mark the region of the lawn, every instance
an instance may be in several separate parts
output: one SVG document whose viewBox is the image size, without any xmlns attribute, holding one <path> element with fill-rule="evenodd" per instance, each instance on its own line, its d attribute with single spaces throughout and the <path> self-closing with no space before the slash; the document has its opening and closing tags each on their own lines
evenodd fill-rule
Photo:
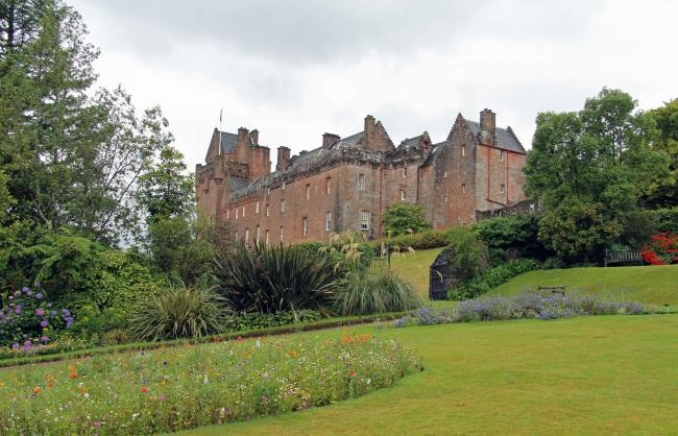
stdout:
<svg viewBox="0 0 678 436">
<path fill-rule="evenodd" d="M 539 270 L 524 274 L 515 278 L 507 283 L 492 290 L 490 294 L 497 294 L 501 295 L 512 294 L 527 290 L 534 290 L 541 286 L 567 286 L 567 290 L 581 289 L 585 292 L 603 294 L 617 300 L 632 301 L 662 305 L 667 304 L 674 306 L 678 305 L 678 264 L 668 266 L 642 266 L 605 268 L 593 267 L 556 270 Z"/>
<path fill-rule="evenodd" d="M 424 301 L 428 301 L 429 291 L 429 268 L 443 248 L 434 248 L 436 249 L 418 250 L 414 255 L 406 254 L 402 254 L 398 256 L 393 256 L 391 260 L 391 267 L 393 271 L 401 277 L 409 281 L 415 288 Z"/>
<path fill-rule="evenodd" d="M 424 361 L 426 371 L 405 378 L 394 386 L 357 399 L 322 408 L 230 425 L 199 428 L 183 433 L 193 435 L 245 434 L 282 435 L 386 434 L 390 435 L 489 434 L 573 434 L 586 435 L 615 434 L 678 434 L 678 398 L 676 362 L 678 358 L 678 316 L 674 315 L 587 317 L 549 321 L 532 320 L 378 329 L 366 326 L 364 330 L 414 346 Z"/>
</svg>

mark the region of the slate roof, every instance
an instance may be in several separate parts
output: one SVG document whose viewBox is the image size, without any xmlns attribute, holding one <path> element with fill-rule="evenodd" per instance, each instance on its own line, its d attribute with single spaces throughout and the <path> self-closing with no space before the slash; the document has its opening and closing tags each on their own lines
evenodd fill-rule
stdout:
<svg viewBox="0 0 678 436">
<path fill-rule="evenodd" d="M 242 189 L 246 188 L 249 184 L 250 182 L 246 180 L 236 177 L 229 177 L 229 183 L 231 191 L 231 192 L 235 192 Z"/>
<path fill-rule="evenodd" d="M 327 148 L 319 147 L 310 151 L 307 151 L 294 156 L 290 159 L 289 168 L 302 165 L 307 162 L 320 157 L 329 150 L 334 150 L 342 148 L 352 148 L 357 146 L 360 141 L 364 136 L 364 132 L 360 132 L 345 138 L 344 137 Z"/>
<path fill-rule="evenodd" d="M 237 143 L 237 134 L 234 134 L 226 132 L 221 132 L 221 147 L 220 154 L 230 153 L 234 151 L 236 147 Z"/>
<path fill-rule="evenodd" d="M 495 128 L 496 144 L 498 147 L 521 153 L 525 154 L 526 152 L 524 148 L 510 127 L 506 129 L 500 128 Z M 478 122 L 466 120 L 466 122 L 475 137 L 477 138 L 480 132 L 480 125 Z"/>
<path fill-rule="evenodd" d="M 398 145 L 397 150 L 408 150 L 417 147 L 420 143 L 424 136 L 423 134 L 413 138 L 404 140 Z"/>
<path fill-rule="evenodd" d="M 446 142 L 447 141 L 436 144 L 434 144 L 431 152 L 424 162 L 423 162 L 421 166 L 424 167 L 428 166 L 434 163 L 438 155 L 439 155 L 446 143 Z"/>
</svg>

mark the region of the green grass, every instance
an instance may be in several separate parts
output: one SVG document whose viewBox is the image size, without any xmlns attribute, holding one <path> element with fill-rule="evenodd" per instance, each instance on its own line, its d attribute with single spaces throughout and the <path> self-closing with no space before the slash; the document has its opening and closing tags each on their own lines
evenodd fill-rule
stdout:
<svg viewBox="0 0 678 436">
<path fill-rule="evenodd" d="M 392 337 L 417 349 L 426 367 L 426 371 L 404 378 L 393 387 L 375 392 L 367 396 L 326 407 L 225 426 L 204 427 L 183 433 L 193 435 L 245 434 L 252 435 L 307 435 L 368 434 L 372 435 L 507 434 L 591 435 L 610 434 L 676 434 L 678 418 L 675 362 L 678 358 L 678 316 L 673 315 L 587 317 L 549 321 L 530 320 L 430 326 L 379 330 L 369 327 L 362 328 L 383 337 Z"/>
<path fill-rule="evenodd" d="M 540 270 L 527 273 L 517 277 L 505 284 L 490 291 L 490 295 L 507 295 L 529 290 L 534 290 L 541 286 L 567 286 L 567 290 L 581 289 L 585 292 L 601 294 L 617 300 L 632 301 L 661 305 L 668 304 L 674 306 L 678 305 L 678 264 L 668 266 L 644 266 L 601 268 L 592 267 L 555 270 Z"/>
<path fill-rule="evenodd" d="M 418 293 L 424 301 L 428 301 L 429 291 L 429 268 L 443 248 L 435 248 L 437 249 L 421 250 L 416 251 L 415 255 L 405 254 L 391 257 L 391 268 L 399 276 L 408 281 L 414 286 Z"/>
</svg>

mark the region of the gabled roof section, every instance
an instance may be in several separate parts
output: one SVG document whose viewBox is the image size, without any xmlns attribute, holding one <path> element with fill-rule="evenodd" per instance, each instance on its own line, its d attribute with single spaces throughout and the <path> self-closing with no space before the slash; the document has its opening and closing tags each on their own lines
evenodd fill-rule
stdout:
<svg viewBox="0 0 678 436">
<path fill-rule="evenodd" d="M 430 146 L 431 139 L 427 131 L 422 133 L 422 134 L 413 138 L 406 139 L 401 142 L 396 148 L 397 151 L 406 151 L 414 149 L 418 149 L 421 146 Z"/>
<path fill-rule="evenodd" d="M 236 149 L 238 135 L 231 133 L 222 131 L 220 136 L 221 138 L 221 151 L 220 149 L 221 154 L 232 153 Z"/>
<path fill-rule="evenodd" d="M 447 143 L 447 141 L 436 144 L 434 144 L 431 152 L 424 162 L 422 163 L 421 167 L 426 167 L 432 165 L 435 161 Z"/>
<path fill-rule="evenodd" d="M 338 148 L 354 147 L 359 145 L 365 136 L 365 132 L 362 131 L 347 137 L 341 139 L 337 142 L 331 145 L 330 149 L 331 148 L 335 149 Z"/>
<path fill-rule="evenodd" d="M 510 127 L 505 129 L 496 127 L 495 132 L 496 146 L 505 149 L 526 155 L 526 151 Z M 481 128 L 480 127 L 480 123 L 473 121 L 465 120 L 475 138 L 479 138 Z"/>
</svg>

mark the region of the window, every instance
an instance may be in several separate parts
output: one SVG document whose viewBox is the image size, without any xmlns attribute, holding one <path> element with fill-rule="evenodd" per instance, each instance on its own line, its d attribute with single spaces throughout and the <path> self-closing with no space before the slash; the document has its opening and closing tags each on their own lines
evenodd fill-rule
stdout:
<svg viewBox="0 0 678 436">
<path fill-rule="evenodd" d="M 237 207 L 235 210 L 235 219 L 237 220 L 239 216 L 239 210 Z"/>
<path fill-rule="evenodd" d="M 461 150 L 462 157 L 463 156 L 467 155 L 466 154 L 466 150 L 465 145 L 462 145 Z"/>
<path fill-rule="evenodd" d="M 505 150 L 504 152 L 504 150 L 500 150 L 500 161 L 504 161 Z"/>
<path fill-rule="evenodd" d="M 268 204 L 266 204 L 266 216 L 269 217 L 270 215 L 270 205 Z"/>
<path fill-rule="evenodd" d="M 361 231 L 365 231 L 369 230 L 370 216 L 370 212 L 367 210 L 362 210 L 361 213 Z"/>
<path fill-rule="evenodd" d="M 400 192 L 401 195 L 400 196 L 401 201 L 405 201 L 406 199 L 406 190 L 404 189 L 403 188 Z"/>
<path fill-rule="evenodd" d="M 245 231 L 245 237 L 244 242 L 247 247 L 249 244 L 249 236 L 250 238 L 249 228 L 246 228 Z"/>
<path fill-rule="evenodd" d="M 327 195 L 331 194 L 332 188 L 332 181 L 331 177 L 327 177 L 326 180 L 326 188 L 325 190 Z"/>
<path fill-rule="evenodd" d="M 284 213 L 285 207 L 285 200 L 283 199 L 281 199 L 281 207 L 280 209 L 281 213 Z"/>
<path fill-rule="evenodd" d="M 242 207 L 242 217 L 244 218 L 246 214 L 246 209 L 244 205 Z"/>
<path fill-rule="evenodd" d="M 226 215 L 226 219 L 229 220 L 230 220 L 230 209 L 228 209 Z"/>
<path fill-rule="evenodd" d="M 256 227 L 256 244 L 258 245 L 260 242 L 260 227 L 258 224 Z"/>
<path fill-rule="evenodd" d="M 360 190 L 364 190 L 365 186 L 365 181 L 364 174 L 359 174 L 358 177 L 358 189 Z"/>
<path fill-rule="evenodd" d="M 285 190 L 286 190 L 286 183 L 284 180 L 282 183 L 282 188 L 280 189 Z"/>
<path fill-rule="evenodd" d="M 500 192 L 502 195 L 505 191 L 505 186 L 506 185 L 502 184 L 500 186 Z"/>
<path fill-rule="evenodd" d="M 271 197 L 270 196 L 270 190 L 271 192 L 270 187 L 268 187 L 267 190 L 267 196 Z"/>
<path fill-rule="evenodd" d="M 307 217 L 303 217 L 302 222 L 302 236 L 306 237 L 307 235 L 308 237 L 308 219 Z"/>
<path fill-rule="evenodd" d="M 270 244 L 270 237 L 268 228 L 265 232 L 265 242 L 266 246 L 269 246 Z"/>
<path fill-rule="evenodd" d="M 307 184 L 306 187 L 306 200 L 309 200 L 310 198 L 311 187 L 310 184 Z"/>
<path fill-rule="evenodd" d="M 446 178 L 448 177 L 448 172 L 446 171 L 444 171 L 444 173 L 443 177 Z"/>
<path fill-rule="evenodd" d="M 325 231 L 330 231 L 331 229 L 331 212 L 326 212 L 325 219 Z"/>
<path fill-rule="evenodd" d="M 402 171 L 402 177 L 405 178 L 407 177 L 408 169 L 407 167 L 404 167 Z"/>
<path fill-rule="evenodd" d="M 258 200 L 255 205 L 255 214 L 259 214 L 260 212 L 260 203 Z"/>
<path fill-rule="evenodd" d="M 461 186 L 462 190 L 462 193 L 466 193 L 466 184 L 464 183 L 463 182 Z"/>
<path fill-rule="evenodd" d="M 448 196 L 447 194 L 443 194 L 442 199 L 443 202 L 446 203 L 448 202 Z"/>
<path fill-rule="evenodd" d="M 280 242 L 283 242 L 284 238 L 284 231 L 283 226 L 280 226 L 279 232 L 279 236 Z"/>
</svg>

